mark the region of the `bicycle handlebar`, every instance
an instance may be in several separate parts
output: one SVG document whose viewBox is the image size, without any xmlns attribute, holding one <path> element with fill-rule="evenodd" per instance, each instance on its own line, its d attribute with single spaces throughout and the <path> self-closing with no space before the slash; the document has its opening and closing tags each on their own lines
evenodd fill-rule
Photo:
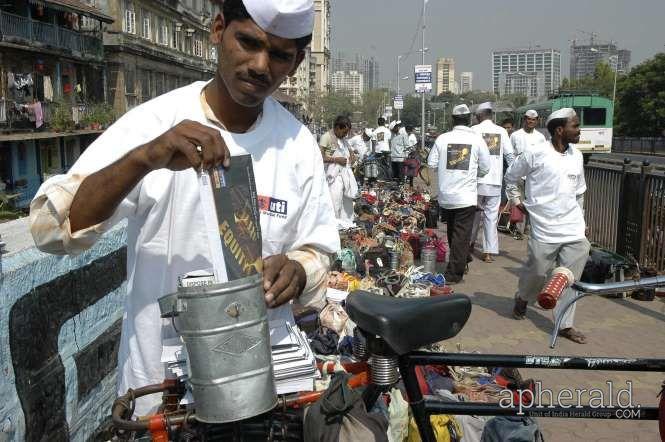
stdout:
<svg viewBox="0 0 665 442">
<path fill-rule="evenodd" d="M 538 296 L 539 304 L 546 309 L 551 309 L 555 307 L 558 300 L 565 290 L 569 287 L 581 293 L 598 295 L 611 294 L 646 289 L 665 287 L 665 275 L 644 278 L 636 280 L 633 279 L 625 281 L 604 283 L 599 284 L 595 283 L 586 283 L 578 281 L 574 281 L 572 273 L 570 270 L 564 267 L 560 267 L 554 270 L 553 275 L 545 285 Z"/>
</svg>

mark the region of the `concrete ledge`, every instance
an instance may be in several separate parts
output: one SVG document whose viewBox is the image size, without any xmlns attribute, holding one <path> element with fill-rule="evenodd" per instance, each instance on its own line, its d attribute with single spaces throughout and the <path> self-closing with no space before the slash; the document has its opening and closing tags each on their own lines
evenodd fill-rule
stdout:
<svg viewBox="0 0 665 442">
<path fill-rule="evenodd" d="M 115 371 L 122 313 L 126 291 L 126 234 L 124 224 L 112 229 L 91 249 L 76 257 L 47 255 L 32 247 L 26 219 L 0 224 L 0 233 L 10 249 L 0 259 L 0 398 L 0 441 L 67 440 L 84 441 L 96 430 L 108 414 L 115 394 Z"/>
</svg>

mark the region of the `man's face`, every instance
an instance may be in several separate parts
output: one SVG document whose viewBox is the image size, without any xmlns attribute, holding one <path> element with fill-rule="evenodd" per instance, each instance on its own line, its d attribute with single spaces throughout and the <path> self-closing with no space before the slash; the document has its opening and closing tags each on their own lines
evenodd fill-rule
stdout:
<svg viewBox="0 0 665 442">
<path fill-rule="evenodd" d="M 563 141 L 567 143 L 578 144 L 580 137 L 580 124 L 578 116 L 573 117 L 568 119 L 566 124 L 563 128 Z"/>
<path fill-rule="evenodd" d="M 509 122 L 507 122 L 502 125 L 504 129 L 508 132 L 509 135 L 512 134 L 513 130 L 513 124 Z"/>
<path fill-rule="evenodd" d="M 526 129 L 530 130 L 534 129 L 537 125 L 537 121 L 538 121 L 537 117 L 527 117 L 529 116 L 525 117 L 525 125 Z"/>
<path fill-rule="evenodd" d="M 345 126 L 334 127 L 334 132 L 336 137 L 340 139 L 346 138 L 349 132 L 350 128 Z"/>
<path fill-rule="evenodd" d="M 211 38 L 212 43 L 218 46 L 218 73 L 231 98 L 238 104 L 248 107 L 255 107 L 262 104 L 263 100 L 274 92 L 287 76 L 295 74 L 297 68 L 304 56 L 304 52 L 298 50 L 294 40 L 277 37 L 262 30 L 251 19 L 239 20 L 234 20 L 227 25 L 220 13 L 213 22 Z"/>
</svg>

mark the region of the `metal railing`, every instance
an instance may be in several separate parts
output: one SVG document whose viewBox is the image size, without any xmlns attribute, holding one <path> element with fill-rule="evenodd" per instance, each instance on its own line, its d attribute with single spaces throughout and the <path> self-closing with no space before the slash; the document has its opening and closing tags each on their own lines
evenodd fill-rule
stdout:
<svg viewBox="0 0 665 442">
<path fill-rule="evenodd" d="M 665 271 L 665 174 L 649 164 L 597 162 L 591 161 L 584 167 L 587 184 L 587 191 L 585 195 L 585 215 L 589 240 L 638 262 L 640 266 L 653 269 L 659 272 Z"/>
<path fill-rule="evenodd" d="M 3 39 L 12 38 L 16 38 L 36 44 L 49 46 L 99 58 L 103 57 L 103 44 L 100 36 L 89 35 L 52 24 L 5 12 L 0 10 L 0 37 Z"/>
<path fill-rule="evenodd" d="M 657 155 L 665 155 L 665 137 L 614 137 L 613 140 L 612 150 L 616 152 Z"/>
</svg>

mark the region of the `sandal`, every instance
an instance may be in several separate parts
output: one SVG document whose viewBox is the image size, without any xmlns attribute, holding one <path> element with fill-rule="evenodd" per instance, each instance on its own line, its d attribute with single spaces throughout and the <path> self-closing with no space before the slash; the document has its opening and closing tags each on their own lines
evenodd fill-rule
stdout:
<svg viewBox="0 0 665 442">
<path fill-rule="evenodd" d="M 512 314 L 514 319 L 521 320 L 525 319 L 526 317 L 528 302 L 523 300 L 520 298 L 516 298 L 515 301 L 513 310 Z"/>
<path fill-rule="evenodd" d="M 586 336 L 581 332 L 571 327 L 559 330 L 558 335 L 579 344 L 586 344 L 587 342 Z"/>
<path fill-rule="evenodd" d="M 485 253 L 483 256 L 483 261 L 486 263 L 490 263 L 494 262 L 494 258 L 489 253 Z"/>
</svg>

